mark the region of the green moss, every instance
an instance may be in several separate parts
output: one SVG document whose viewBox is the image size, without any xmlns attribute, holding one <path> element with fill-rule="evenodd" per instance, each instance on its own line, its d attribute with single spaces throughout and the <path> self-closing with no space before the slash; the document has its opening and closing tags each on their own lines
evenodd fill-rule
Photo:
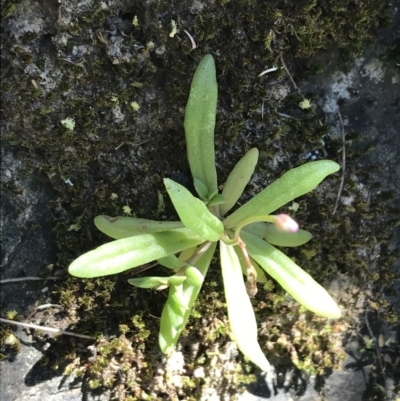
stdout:
<svg viewBox="0 0 400 401">
<path fill-rule="evenodd" d="M 21 346 L 20 340 L 9 330 L 4 329 L 0 331 L 0 360 L 4 360 L 7 359 L 12 360 L 20 352 Z"/>
<path fill-rule="evenodd" d="M 26 32 L 21 38 L 21 42 L 24 44 L 28 44 L 38 38 L 38 33 L 34 32 Z"/>
<path fill-rule="evenodd" d="M 8 18 L 12 16 L 15 12 L 19 3 L 22 1 L 20 0 L 19 1 L 13 0 L 9 0 L 11 1 L 6 1 L 4 5 L 2 5 L 1 16 L 5 18 Z"/>
</svg>

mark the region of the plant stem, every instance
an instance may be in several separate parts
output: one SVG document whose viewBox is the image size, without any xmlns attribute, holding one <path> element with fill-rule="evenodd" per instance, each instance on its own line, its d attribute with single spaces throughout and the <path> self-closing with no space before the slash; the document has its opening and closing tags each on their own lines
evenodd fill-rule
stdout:
<svg viewBox="0 0 400 401">
<path fill-rule="evenodd" d="M 246 248 L 245 244 L 241 238 L 238 239 L 237 244 L 240 248 L 242 252 L 246 262 L 247 278 L 246 284 L 246 288 L 247 292 L 250 297 L 254 297 L 258 291 L 256 283 L 257 283 L 257 273 L 252 264 Z"/>
<path fill-rule="evenodd" d="M 195 252 L 193 256 L 186 261 L 184 266 L 181 267 L 174 275 L 179 276 L 183 275 L 187 267 L 193 265 L 210 247 L 212 243 L 213 242 L 207 241 L 202 244 L 199 249 Z"/>
<path fill-rule="evenodd" d="M 235 236 L 234 240 L 236 244 L 240 238 L 239 239 L 241 229 L 247 225 L 258 222 L 262 222 L 275 223 L 276 217 L 277 216 L 271 215 L 264 215 L 260 216 L 256 216 L 245 219 L 243 222 L 238 225 L 235 231 Z"/>
</svg>

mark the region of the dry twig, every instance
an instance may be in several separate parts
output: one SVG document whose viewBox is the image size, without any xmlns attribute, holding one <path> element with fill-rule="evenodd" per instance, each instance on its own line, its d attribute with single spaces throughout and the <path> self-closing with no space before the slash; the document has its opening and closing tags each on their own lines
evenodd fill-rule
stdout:
<svg viewBox="0 0 400 401">
<path fill-rule="evenodd" d="M 334 207 L 332 214 L 335 214 L 337 209 L 341 194 L 343 188 L 345 175 L 346 161 L 346 156 L 345 139 L 345 135 L 343 121 L 340 112 L 338 112 L 342 142 L 342 172 L 341 179 Z"/>
<path fill-rule="evenodd" d="M 0 322 L 11 324 L 27 328 L 45 331 L 62 334 L 86 339 L 95 340 L 95 338 L 87 335 L 79 334 L 68 331 L 66 331 L 49 327 L 45 326 L 41 326 L 29 323 L 25 323 L 11 320 L 2 318 L 0 318 Z"/>
<path fill-rule="evenodd" d="M 192 36 L 188 31 L 184 30 L 184 32 L 188 37 L 191 42 L 192 47 L 192 51 L 193 50 L 197 48 L 196 42 L 195 42 L 193 37 Z"/>
<path fill-rule="evenodd" d="M 289 77 L 292 83 L 292 84 L 298 93 L 303 99 L 303 100 L 307 100 L 301 92 L 299 87 L 298 87 L 291 74 L 285 63 L 285 62 L 281 53 L 280 54 L 280 58 L 282 65 L 282 66 Z"/>
<path fill-rule="evenodd" d="M 388 388 L 387 390 L 386 380 L 385 369 L 383 363 L 382 358 L 379 347 L 379 344 L 373 333 L 369 323 L 368 316 L 368 312 L 366 309 L 365 314 L 365 320 L 368 331 L 375 347 L 375 349 L 378 361 L 382 376 L 386 392 L 387 394 Z"/>
<path fill-rule="evenodd" d="M 20 278 L 6 279 L 0 280 L 0 284 L 2 284 L 14 282 L 28 281 L 39 280 L 58 280 L 63 279 L 62 277 L 50 276 L 42 278 L 43 277 L 24 277 Z"/>
</svg>

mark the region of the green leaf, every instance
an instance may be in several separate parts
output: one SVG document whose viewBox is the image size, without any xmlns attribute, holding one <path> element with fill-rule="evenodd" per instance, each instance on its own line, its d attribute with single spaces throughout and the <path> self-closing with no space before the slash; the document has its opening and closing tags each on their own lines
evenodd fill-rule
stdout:
<svg viewBox="0 0 400 401">
<path fill-rule="evenodd" d="M 166 222 L 137 218 L 119 216 L 121 217 L 112 217 L 104 215 L 101 215 L 94 218 L 94 223 L 100 231 L 114 239 L 120 239 L 143 234 L 149 234 L 158 232 L 169 231 L 182 228 L 185 226 L 180 221 L 172 222 Z"/>
<path fill-rule="evenodd" d="M 200 238 L 189 229 L 185 228 L 173 231 L 169 231 L 151 234 L 144 234 L 117 240 L 110 242 L 82 255 L 71 263 L 69 267 L 69 273 L 74 276 L 84 278 L 91 278 L 120 273 L 121 272 L 176 253 L 204 242 L 204 240 Z"/>
<path fill-rule="evenodd" d="M 224 220 L 224 226 L 227 228 L 234 228 L 242 221 L 250 217 L 261 215 L 268 215 L 287 203 L 314 189 L 326 176 L 339 170 L 340 166 L 335 162 L 327 160 L 321 160 L 308 163 L 287 172 L 277 180 L 271 184 Z"/>
<path fill-rule="evenodd" d="M 192 82 L 189 98 L 186 106 L 184 124 L 186 138 L 188 159 L 192 175 L 196 179 L 204 183 L 208 189 L 208 195 L 217 190 L 217 177 L 215 163 L 214 138 L 214 133 L 218 92 L 215 65 L 212 55 L 206 55 L 201 61 L 195 72 Z"/>
<path fill-rule="evenodd" d="M 187 279 L 187 283 L 192 286 L 196 287 L 200 286 L 201 287 L 204 280 L 204 276 L 202 274 L 197 268 L 189 265 L 185 271 L 185 275 Z"/>
<path fill-rule="evenodd" d="M 277 229 L 274 225 L 270 224 L 268 227 L 268 231 L 264 238 L 267 242 L 273 245 L 285 247 L 295 247 L 300 246 L 308 242 L 312 238 L 312 234 L 308 231 L 300 229 L 299 231 L 295 232 L 282 232 Z"/>
<path fill-rule="evenodd" d="M 181 276 L 173 275 L 168 278 L 168 284 L 175 285 L 179 285 L 183 283 L 187 278 L 186 276 Z"/>
<path fill-rule="evenodd" d="M 169 277 L 162 277 L 150 276 L 148 277 L 141 277 L 128 279 L 128 283 L 137 287 L 146 289 L 159 287 L 161 285 L 169 285 Z M 183 278 L 182 282 L 183 282 L 185 278 Z"/>
<path fill-rule="evenodd" d="M 256 222 L 245 226 L 243 229 L 244 230 L 249 232 L 262 238 L 266 235 L 267 231 L 267 223 L 261 222 Z"/>
<path fill-rule="evenodd" d="M 173 306 L 176 312 L 181 310 L 183 314 L 184 313 L 189 310 L 189 307 L 186 299 L 183 292 L 183 284 L 179 284 L 177 285 L 171 285 L 169 295 L 173 304 Z"/>
<path fill-rule="evenodd" d="M 199 195 L 200 199 L 205 200 L 209 199 L 208 198 L 208 189 L 206 185 L 200 180 L 196 178 L 194 178 L 193 183 L 194 181 L 194 186 L 198 195 Z"/>
<path fill-rule="evenodd" d="M 157 262 L 161 265 L 170 269 L 175 269 L 173 270 L 179 269 L 185 265 L 177 256 L 173 255 L 170 255 L 163 258 L 157 260 Z"/>
<path fill-rule="evenodd" d="M 208 200 L 207 207 L 210 207 L 224 204 L 225 202 L 225 198 L 220 194 L 215 194 L 209 201 Z"/>
<path fill-rule="evenodd" d="M 222 241 L 220 241 L 220 254 L 225 296 L 227 303 L 229 322 L 232 334 L 237 345 L 241 352 L 262 370 L 265 371 L 270 371 L 270 365 L 259 345 L 257 339 L 257 325 L 254 312 L 248 295 L 246 291 L 240 264 L 238 257 L 233 246 L 227 245 Z"/>
<path fill-rule="evenodd" d="M 193 246 L 195 247 L 188 248 L 182 251 L 179 255 L 178 259 L 183 262 L 185 262 L 189 259 L 195 254 L 197 250 L 197 246 Z"/>
<path fill-rule="evenodd" d="M 192 195 L 186 188 L 170 179 L 164 179 L 164 183 L 173 204 L 183 224 L 205 240 L 212 241 L 218 241 L 224 228 L 222 222 L 208 210 L 206 205 L 200 200 Z"/>
<path fill-rule="evenodd" d="M 254 172 L 258 159 L 259 152 L 257 148 L 252 148 L 239 160 L 229 175 L 225 184 L 222 194 L 227 202 L 220 208 L 221 215 L 225 215 L 236 203 L 239 199 L 250 180 Z"/>
<path fill-rule="evenodd" d="M 335 302 L 325 289 L 319 284 L 308 274 L 283 253 L 274 247 L 253 234 L 243 231 L 241 235 L 242 240 L 246 243 L 246 247 L 251 257 L 256 260 L 265 271 L 272 277 L 296 300 L 306 308 L 318 315 L 330 318 L 339 318 L 341 314 L 340 310 Z"/>
<path fill-rule="evenodd" d="M 163 353 L 168 354 L 173 350 L 188 320 L 191 311 L 200 291 L 204 278 L 206 275 L 216 247 L 216 243 L 212 243 L 209 249 L 195 262 L 193 267 L 186 269 L 187 280 L 180 286 L 175 286 L 171 285 L 168 298 L 162 312 L 159 339 L 160 347 Z"/>
<path fill-rule="evenodd" d="M 300 230 L 296 232 L 283 232 L 278 230 L 273 224 L 259 222 L 248 225 L 242 229 L 263 238 L 268 242 L 273 245 L 285 247 L 296 247 L 302 245 L 306 243 L 312 238 L 312 234 L 308 231 L 304 230 Z"/>
</svg>

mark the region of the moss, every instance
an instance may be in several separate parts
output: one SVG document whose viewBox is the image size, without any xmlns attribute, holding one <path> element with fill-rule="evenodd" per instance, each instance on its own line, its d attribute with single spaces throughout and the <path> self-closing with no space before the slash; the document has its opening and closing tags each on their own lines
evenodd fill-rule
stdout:
<svg viewBox="0 0 400 401">
<path fill-rule="evenodd" d="M 19 317 L 18 316 L 18 312 L 15 310 L 10 310 L 6 312 L 6 318 L 10 320 L 19 320 L 15 318 Z"/>
<path fill-rule="evenodd" d="M 5 4 L 2 4 L 2 8 L 1 15 L 2 17 L 7 18 L 12 17 L 15 12 L 17 8 L 18 4 L 23 0 L 16 1 L 18 0 L 8 0 L 10 1 L 6 1 Z"/>
<path fill-rule="evenodd" d="M 25 44 L 26 45 L 33 41 L 39 37 L 38 33 L 34 32 L 26 32 L 21 38 L 21 43 Z"/>
<path fill-rule="evenodd" d="M 20 351 L 21 347 L 20 341 L 11 331 L 7 330 L 2 330 L 0 333 L 0 360 L 8 359 L 12 361 Z"/>
</svg>

